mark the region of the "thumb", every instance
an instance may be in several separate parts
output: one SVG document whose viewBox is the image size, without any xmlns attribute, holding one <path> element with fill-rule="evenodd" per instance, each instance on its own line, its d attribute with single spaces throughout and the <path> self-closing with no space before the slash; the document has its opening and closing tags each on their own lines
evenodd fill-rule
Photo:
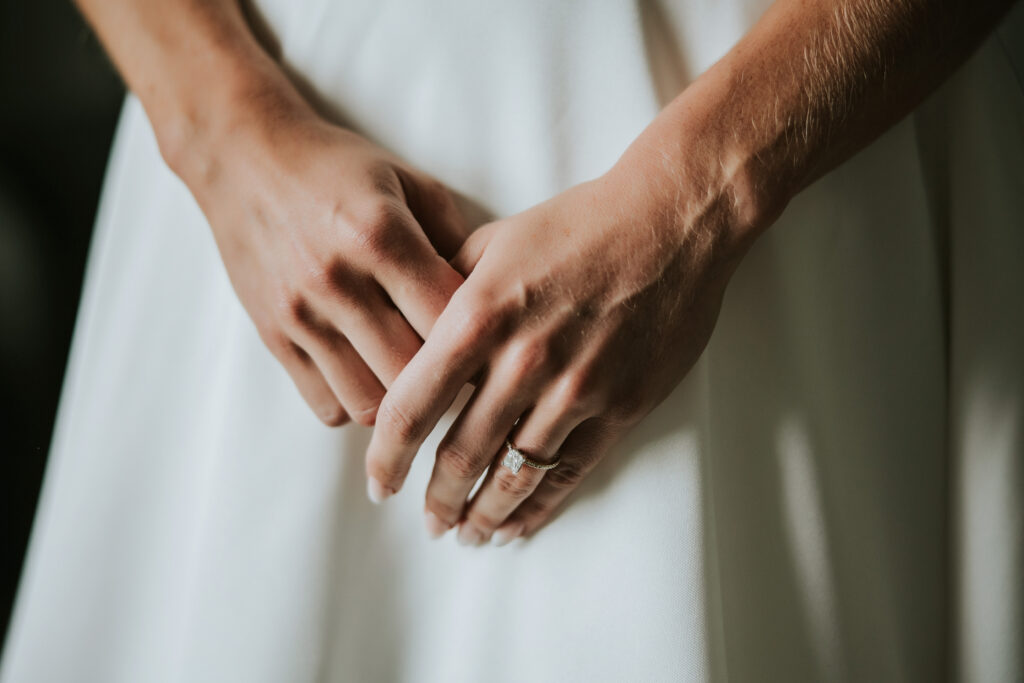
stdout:
<svg viewBox="0 0 1024 683">
<path fill-rule="evenodd" d="M 450 265 L 465 278 L 469 276 L 482 256 L 488 244 L 499 227 L 499 223 L 491 223 L 480 227 L 467 238 L 458 251 L 449 261 Z"/>
</svg>

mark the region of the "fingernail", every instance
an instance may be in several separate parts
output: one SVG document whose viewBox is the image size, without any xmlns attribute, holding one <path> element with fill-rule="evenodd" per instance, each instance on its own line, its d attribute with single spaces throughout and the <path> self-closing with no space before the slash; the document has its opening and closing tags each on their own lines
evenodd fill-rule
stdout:
<svg viewBox="0 0 1024 683">
<path fill-rule="evenodd" d="M 433 513 L 429 511 L 425 511 L 425 526 L 431 538 L 436 539 L 444 535 L 451 527 L 445 523 Z"/>
<path fill-rule="evenodd" d="M 483 541 L 483 534 L 470 524 L 462 524 L 459 528 L 457 539 L 460 545 L 469 546 L 469 545 L 476 546 L 480 545 Z"/>
<path fill-rule="evenodd" d="M 524 529 L 525 523 L 520 523 L 513 526 L 500 528 L 492 535 L 492 541 L 495 546 L 503 546 L 521 535 Z"/>
<path fill-rule="evenodd" d="M 368 497 L 373 503 L 378 504 L 395 493 L 395 490 L 384 486 L 376 479 L 371 476 L 367 482 L 367 493 Z"/>
</svg>

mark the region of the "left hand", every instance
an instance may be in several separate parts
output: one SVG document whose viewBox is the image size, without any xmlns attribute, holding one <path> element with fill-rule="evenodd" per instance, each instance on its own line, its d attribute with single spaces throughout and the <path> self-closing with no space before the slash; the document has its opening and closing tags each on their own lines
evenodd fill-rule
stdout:
<svg viewBox="0 0 1024 683">
<path fill-rule="evenodd" d="M 520 214 L 483 226 L 469 238 L 452 262 L 467 278 L 440 316 L 422 348 L 399 374 L 381 403 L 366 463 L 371 497 L 379 500 L 399 490 L 417 450 L 468 380 L 477 377 L 475 391 L 442 440 L 426 495 L 426 526 L 435 538 L 460 521 L 459 541 L 468 544 L 482 544 L 501 528 L 494 541 L 499 544 L 536 530 L 622 435 L 666 397 L 695 363 L 711 335 L 727 283 L 748 243 L 736 231 L 735 197 L 684 184 L 681 174 L 661 174 L 624 159 L 604 177 L 582 184 Z M 547 472 L 524 465 L 517 474 L 500 464 L 506 437 L 535 462 L 552 462 L 560 454 L 561 464 Z M 490 465 L 485 482 L 467 505 L 473 485 Z"/>
</svg>

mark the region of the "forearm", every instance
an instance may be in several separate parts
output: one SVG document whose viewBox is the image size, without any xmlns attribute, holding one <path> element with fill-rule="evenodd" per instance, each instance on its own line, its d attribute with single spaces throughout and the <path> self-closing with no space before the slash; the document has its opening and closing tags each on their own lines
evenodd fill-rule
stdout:
<svg viewBox="0 0 1024 683">
<path fill-rule="evenodd" d="M 685 213 L 705 212 L 717 196 L 735 213 L 731 220 L 744 243 L 771 224 L 791 197 L 833 167 L 847 159 L 912 110 L 971 53 L 1011 5 L 1008 0 L 779 0 L 736 46 L 670 104 L 634 146 L 633 158 L 652 153 L 677 165 L 676 182 L 700 184 L 707 189 L 706 196 L 686 202 Z"/>
<path fill-rule="evenodd" d="M 126 83 L 140 99 L 155 130 L 162 154 L 178 175 L 193 176 L 208 171 L 214 143 L 251 124 L 257 119 L 306 109 L 306 105 L 276 63 L 257 42 L 236 0 L 184 0 L 173 2 L 153 2 L 145 0 L 75 0 L 88 21 L 92 24 Z"/>
</svg>

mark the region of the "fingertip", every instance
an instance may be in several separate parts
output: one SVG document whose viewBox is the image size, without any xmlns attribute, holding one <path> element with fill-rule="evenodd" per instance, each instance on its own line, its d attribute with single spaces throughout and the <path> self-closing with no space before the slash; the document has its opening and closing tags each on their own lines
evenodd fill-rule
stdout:
<svg viewBox="0 0 1024 683">
<path fill-rule="evenodd" d="M 457 535 L 457 540 L 460 545 L 467 546 L 481 546 L 486 540 L 482 532 L 473 525 L 464 521 L 459 527 Z"/>
<path fill-rule="evenodd" d="M 336 406 L 323 409 L 318 412 L 319 419 L 328 427 L 339 427 L 349 422 L 351 418 L 340 406 Z"/>
<path fill-rule="evenodd" d="M 491 538 L 494 545 L 499 547 L 507 544 L 513 540 L 522 536 L 525 526 L 523 522 L 513 524 L 505 525 L 496 530 Z"/>
<path fill-rule="evenodd" d="M 432 512 L 428 510 L 424 514 L 424 523 L 428 533 L 432 539 L 437 539 L 444 535 L 451 527 L 445 523 Z"/>
<path fill-rule="evenodd" d="M 370 476 L 367 481 L 367 495 L 370 501 L 376 504 L 379 504 L 389 497 L 395 494 L 396 490 L 390 487 L 385 486 L 375 478 Z"/>
</svg>

